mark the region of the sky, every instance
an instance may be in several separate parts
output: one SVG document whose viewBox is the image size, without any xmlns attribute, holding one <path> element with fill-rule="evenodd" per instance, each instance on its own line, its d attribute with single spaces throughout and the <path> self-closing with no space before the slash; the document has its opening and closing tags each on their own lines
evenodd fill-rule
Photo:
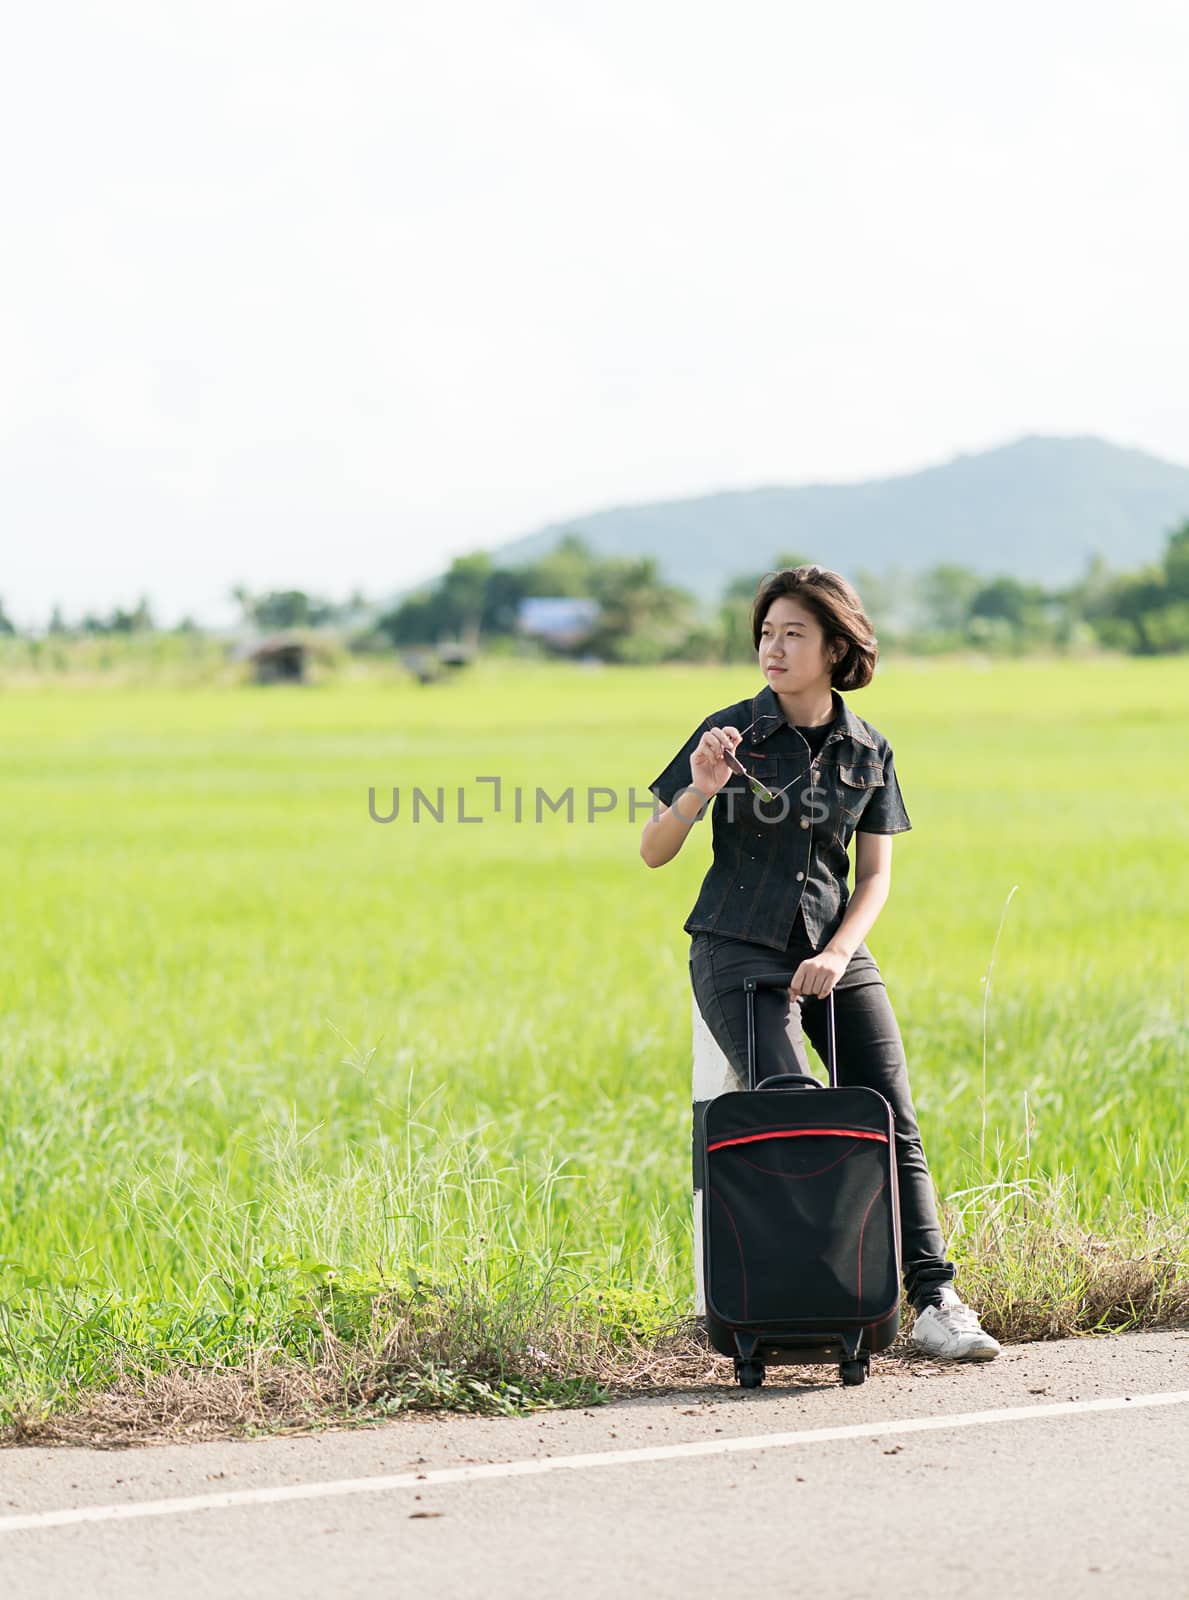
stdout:
<svg viewBox="0 0 1189 1600">
<path fill-rule="evenodd" d="M 600 0 L 600 4 L 306 0 L 64 0 L 12 13 L 0 68 L 4 248 L 0 256 L 0 596 L 14 621 L 41 626 L 56 602 L 71 616 L 149 597 L 161 620 L 231 621 L 231 586 L 384 596 L 443 570 L 451 557 L 611 505 L 763 484 L 846 481 L 911 471 L 1029 433 L 1094 434 L 1189 465 L 1186 170 L 1189 165 L 1189 11 L 1180 3 L 1002 0 L 994 7 L 879 0 L 834 7 L 797 0 Z"/>
</svg>

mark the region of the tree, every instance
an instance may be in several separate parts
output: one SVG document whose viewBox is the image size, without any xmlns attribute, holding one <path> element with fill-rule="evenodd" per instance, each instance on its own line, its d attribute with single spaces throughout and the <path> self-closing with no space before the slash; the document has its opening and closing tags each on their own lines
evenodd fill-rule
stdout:
<svg viewBox="0 0 1189 1600">
<path fill-rule="evenodd" d="M 1167 600 L 1165 604 L 1148 611 L 1143 617 L 1143 627 L 1148 649 L 1155 654 L 1171 654 L 1189 650 L 1189 599 L 1183 600 Z"/>
<path fill-rule="evenodd" d="M 515 567 L 497 567 L 487 551 L 456 557 L 437 582 L 408 597 L 378 620 L 376 627 L 396 646 L 431 645 L 461 634 L 477 641 L 480 631 L 490 638 L 511 638 L 517 632 L 521 602 L 527 598 L 554 597 L 597 601 L 600 620 L 580 648 L 616 661 L 652 661 L 676 658 L 679 652 L 692 650 L 698 660 L 717 652 L 717 641 L 699 629 L 695 597 L 682 589 L 663 582 L 654 558 L 598 557 L 579 534 L 570 531 L 538 559 Z"/>
<path fill-rule="evenodd" d="M 489 552 L 481 551 L 454 558 L 446 573 L 433 585 L 416 592 L 379 618 L 375 627 L 397 645 L 430 645 L 448 638 L 468 637 L 476 643 L 482 634 L 511 634 L 515 629 L 520 598 L 527 592 L 525 575 L 516 569 L 495 567 Z"/>
<path fill-rule="evenodd" d="M 436 590 L 426 590 L 407 597 L 396 608 L 378 617 L 375 630 L 386 635 L 395 647 L 410 645 L 429 645 L 435 643 L 441 631 L 441 614 Z"/>
<path fill-rule="evenodd" d="M 811 564 L 806 556 L 787 551 L 776 556 L 771 567 L 764 571 L 740 574 L 729 580 L 723 591 L 719 606 L 719 622 L 722 636 L 724 658 L 729 661 L 743 661 L 754 659 L 756 652 L 752 634 L 752 613 L 760 584 L 768 573 L 793 569 Z"/>
<path fill-rule="evenodd" d="M 1053 631 L 1049 614 L 1049 598 L 1043 586 L 1024 582 L 1010 575 L 993 578 L 979 587 L 970 601 L 967 633 L 974 641 L 990 644 L 1003 642 L 1017 648 L 1051 639 Z"/>
<path fill-rule="evenodd" d="M 749 573 L 739 575 L 729 580 L 723 591 L 719 607 L 719 617 L 724 657 L 728 661 L 744 661 L 755 655 L 751 626 L 751 615 L 759 584 L 763 575 Z"/>
<path fill-rule="evenodd" d="M 133 610 L 126 610 L 116 606 L 107 617 L 93 613 L 84 614 L 78 629 L 83 635 L 102 636 L 151 632 L 156 628 L 147 597 L 143 595 Z"/>
<path fill-rule="evenodd" d="M 555 547 L 533 562 L 519 568 L 527 585 L 526 594 L 531 596 L 586 597 L 591 596 L 594 574 L 599 561 L 587 542 L 580 534 L 571 530 L 563 534 Z"/>
<path fill-rule="evenodd" d="M 366 603 L 358 590 L 341 606 L 326 598 L 295 589 L 254 595 L 243 584 L 237 584 L 231 591 L 245 621 L 264 631 L 281 631 L 292 628 L 315 628 L 327 626 L 349 617 Z"/>
<path fill-rule="evenodd" d="M 1157 564 L 1150 564 L 1139 570 L 1115 575 L 1099 594 L 1092 597 L 1087 604 L 1085 613 L 1101 642 L 1108 647 L 1120 649 L 1133 654 L 1150 655 L 1160 652 L 1160 626 L 1150 627 L 1150 621 L 1167 602 L 1168 592 L 1164 568 Z"/>
<path fill-rule="evenodd" d="M 1168 543 L 1161 561 L 1162 592 L 1157 594 L 1155 583 L 1149 596 L 1149 604 L 1138 620 L 1147 650 L 1153 653 L 1172 653 L 1189 650 L 1189 518 L 1168 534 Z"/>
<path fill-rule="evenodd" d="M 489 590 L 494 568 L 490 554 L 484 551 L 454 558 L 438 588 L 437 600 L 441 631 L 456 637 L 464 634 L 477 638 L 487 611 Z"/>
<path fill-rule="evenodd" d="M 155 626 L 147 596 L 142 595 L 135 608 L 129 613 L 119 611 L 115 614 L 121 623 L 118 631 L 126 631 L 131 633 L 152 632 Z"/>
<path fill-rule="evenodd" d="M 854 573 L 854 585 L 878 635 L 885 637 L 910 625 L 913 594 L 913 581 L 911 573 L 901 564 L 893 564 L 881 575 L 863 567 Z"/>
<path fill-rule="evenodd" d="M 495 635 L 510 635 L 516 631 L 520 602 L 529 593 L 527 573 L 517 569 L 496 567 L 492 572 L 487 588 L 483 617 L 483 629 Z"/>
<path fill-rule="evenodd" d="M 940 563 L 929 568 L 922 574 L 917 591 L 921 623 L 927 629 L 946 634 L 958 634 L 964 629 L 972 612 L 972 606 L 982 581 L 975 571 L 960 564 Z"/>
<path fill-rule="evenodd" d="M 1162 560 L 1162 565 L 1169 598 L 1174 601 L 1189 600 L 1189 518 L 1168 534 L 1168 545 Z"/>
<path fill-rule="evenodd" d="M 679 652 L 696 623 L 696 602 L 689 592 L 662 582 L 655 558 L 612 558 L 599 562 L 594 571 L 592 591 L 600 606 L 600 618 L 585 649 L 614 661 L 648 663 L 669 659 Z"/>
</svg>

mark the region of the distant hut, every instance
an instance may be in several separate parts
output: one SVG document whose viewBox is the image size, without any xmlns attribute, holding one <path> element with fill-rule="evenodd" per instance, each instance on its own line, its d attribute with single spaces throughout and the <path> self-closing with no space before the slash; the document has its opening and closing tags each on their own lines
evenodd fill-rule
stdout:
<svg viewBox="0 0 1189 1600">
<path fill-rule="evenodd" d="M 560 650 L 573 650 L 591 638 L 598 623 L 600 608 L 597 600 L 581 597 L 527 597 L 521 600 L 517 616 L 517 627 L 519 632 Z"/>
<path fill-rule="evenodd" d="M 262 685 L 307 682 L 310 652 L 307 642 L 299 635 L 284 633 L 267 637 L 247 647 L 243 653 L 251 666 L 255 683 Z"/>
</svg>

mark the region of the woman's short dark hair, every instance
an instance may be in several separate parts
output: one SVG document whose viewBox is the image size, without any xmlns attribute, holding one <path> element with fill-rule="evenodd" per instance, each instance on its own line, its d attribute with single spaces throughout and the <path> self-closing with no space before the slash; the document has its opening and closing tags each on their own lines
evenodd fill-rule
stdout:
<svg viewBox="0 0 1189 1600">
<path fill-rule="evenodd" d="M 763 623 L 773 602 L 780 597 L 794 598 L 816 617 L 823 630 L 825 651 L 829 656 L 841 643 L 846 646 L 832 669 L 831 685 L 840 690 L 860 689 L 871 682 L 878 657 L 878 645 L 873 626 L 854 587 L 837 572 L 814 564 L 765 574 L 759 584 L 752 612 L 752 629 L 755 648 L 759 650 Z"/>
</svg>

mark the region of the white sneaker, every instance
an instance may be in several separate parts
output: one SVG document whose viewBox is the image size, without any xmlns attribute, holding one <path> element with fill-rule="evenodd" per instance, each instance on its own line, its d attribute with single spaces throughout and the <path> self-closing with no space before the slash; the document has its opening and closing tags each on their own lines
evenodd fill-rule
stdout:
<svg viewBox="0 0 1189 1600">
<path fill-rule="evenodd" d="M 946 1303 L 940 1307 L 928 1306 L 917 1314 L 911 1336 L 911 1343 L 916 1350 L 942 1360 L 964 1360 L 985 1361 L 993 1359 L 1000 1353 L 1001 1345 L 981 1327 L 976 1312 L 960 1300 L 955 1291 L 947 1285 L 944 1291 Z"/>
</svg>

